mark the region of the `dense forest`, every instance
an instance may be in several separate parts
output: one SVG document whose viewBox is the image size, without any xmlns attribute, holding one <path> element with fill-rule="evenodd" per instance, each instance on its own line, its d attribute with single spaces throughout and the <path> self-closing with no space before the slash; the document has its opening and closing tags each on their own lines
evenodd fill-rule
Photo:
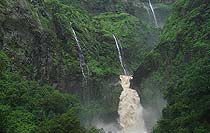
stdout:
<svg viewBox="0 0 210 133">
<path fill-rule="evenodd" d="M 210 0 L 205 0 L 0 0 L 0 132 L 5 133 L 127 133 L 210 133 L 210 128 L 210 13 Z M 141 113 L 141 122 L 135 121 L 134 124 L 143 126 L 144 130 L 137 129 L 128 132 L 122 125 L 121 120 L 123 96 L 127 84 L 120 75 L 127 75 L 131 81 L 131 88 L 138 92 L 134 94 L 137 101 L 135 105 L 140 104 L 142 110 L 136 110 L 128 104 L 125 109 Z M 126 112 L 129 119 L 135 120 Z"/>
</svg>

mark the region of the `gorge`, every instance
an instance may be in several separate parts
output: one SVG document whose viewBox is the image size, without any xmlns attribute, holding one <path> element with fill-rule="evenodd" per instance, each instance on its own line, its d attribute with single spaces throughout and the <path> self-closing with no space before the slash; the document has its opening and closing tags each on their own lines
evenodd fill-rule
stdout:
<svg viewBox="0 0 210 133">
<path fill-rule="evenodd" d="M 210 118 L 209 114 L 210 108 L 210 44 L 210 4 L 208 0 L 0 0 L 0 132 L 7 133 L 113 133 L 210 133 Z"/>
</svg>

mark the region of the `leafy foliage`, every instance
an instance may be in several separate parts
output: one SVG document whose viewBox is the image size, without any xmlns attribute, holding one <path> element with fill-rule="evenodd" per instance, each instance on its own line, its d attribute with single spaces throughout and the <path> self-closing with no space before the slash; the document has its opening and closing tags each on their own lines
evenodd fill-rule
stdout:
<svg viewBox="0 0 210 133">
<path fill-rule="evenodd" d="M 86 131 L 81 127 L 79 118 L 77 113 L 75 113 L 79 111 L 80 104 L 77 98 L 69 94 L 64 94 L 47 85 L 41 86 L 34 81 L 24 80 L 20 75 L 16 73 L 12 73 L 5 69 L 0 79 L 0 122 L 1 132 L 15 133 L 46 132 L 60 132 L 65 133 L 63 132 L 82 133 Z M 0 55 L 5 55 L 0 57 L 1 63 L 1 67 L 6 64 L 2 62 L 8 58 L 2 51 Z"/>
<path fill-rule="evenodd" d="M 0 53 L 0 97 L 1 120 L 0 124 L 2 132 L 71 132 L 73 133 L 86 132 L 80 125 L 78 114 L 80 106 L 78 100 L 70 94 L 65 94 L 44 83 L 52 84 L 57 88 L 63 87 L 63 90 L 77 93 L 85 102 L 91 103 L 85 106 L 87 110 L 83 110 L 85 115 L 86 111 L 89 116 L 99 114 L 106 118 L 110 118 L 115 119 L 118 102 L 118 98 L 121 90 L 120 85 L 116 85 L 118 75 L 122 73 L 114 40 L 112 34 L 116 35 L 118 40 L 122 43 L 122 48 L 125 53 L 123 55 L 130 71 L 135 70 L 143 58 L 154 46 L 158 39 L 159 29 L 155 29 L 138 18 L 130 15 L 135 11 L 128 6 L 133 6 L 132 2 L 126 3 L 119 1 L 110 1 L 111 4 L 105 0 L 93 0 L 89 1 L 67 0 L 4 0 L 0 2 L 0 38 L 1 48 L 5 51 Z M 88 84 L 83 84 L 81 71 L 78 56 L 78 51 L 73 33 L 71 27 L 75 30 L 77 36 L 81 46 L 86 62 L 90 69 L 89 80 Z M 91 14 L 85 10 L 81 9 L 80 5 L 89 11 L 96 3 L 100 4 L 96 6 L 98 12 L 103 12 L 108 10 L 113 12 L 98 14 Z M 93 129 L 87 132 L 96 132 L 98 130 Z M 108 7 L 102 5 L 112 5 Z"/>
<path fill-rule="evenodd" d="M 163 117 L 156 126 L 153 131 L 155 133 L 161 133 L 166 132 L 175 133 L 179 132 L 188 133 L 194 132 L 195 133 L 205 133 L 210 132 L 210 125 L 209 116 L 208 112 L 210 111 L 210 98 L 210 77 L 209 79 L 210 72 L 209 53 L 210 49 L 209 44 L 210 40 L 209 35 L 209 6 L 205 1 L 199 0 L 195 1 L 185 0 L 178 0 L 174 5 L 174 11 L 172 15 L 169 19 L 165 27 L 161 36 L 161 43 L 152 54 L 160 54 L 158 73 L 162 73 L 161 75 L 165 80 L 164 86 L 162 86 L 162 92 L 164 92 L 164 96 L 167 101 L 167 106 L 163 110 Z"/>
</svg>

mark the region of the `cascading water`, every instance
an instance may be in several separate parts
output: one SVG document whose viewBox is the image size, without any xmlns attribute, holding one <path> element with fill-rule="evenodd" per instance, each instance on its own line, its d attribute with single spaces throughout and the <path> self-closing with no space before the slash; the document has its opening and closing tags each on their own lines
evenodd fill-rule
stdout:
<svg viewBox="0 0 210 133">
<path fill-rule="evenodd" d="M 114 34 L 113 37 L 115 39 L 115 43 L 118 51 L 118 55 L 120 63 L 125 75 L 127 75 L 127 72 L 123 63 L 122 56 L 121 52 L 120 47 L 116 38 Z M 122 49 L 122 48 L 121 47 L 121 49 Z"/>
<path fill-rule="evenodd" d="M 75 30 L 71 27 L 75 40 L 78 48 L 78 52 L 79 58 L 80 66 L 82 73 L 84 79 L 87 80 L 87 76 L 86 75 L 84 70 L 86 70 L 83 68 L 87 67 L 86 68 L 89 75 L 89 69 L 85 62 L 85 61 L 82 49 L 78 40 Z"/>
<path fill-rule="evenodd" d="M 122 68 L 124 72 L 124 75 L 120 75 L 121 83 L 123 90 L 120 96 L 120 100 L 118 109 L 119 119 L 119 124 L 121 125 L 123 133 L 146 133 L 146 131 L 142 114 L 143 110 L 143 108 L 140 103 L 140 99 L 138 93 L 134 90 L 130 88 L 130 81 L 132 78 L 132 76 L 127 75 L 128 73 L 125 68 L 123 62 L 123 60 L 121 52 L 122 48 L 120 49 L 121 46 L 119 45 L 117 40 L 115 36 L 113 34 L 118 52 L 120 63 Z"/>
<path fill-rule="evenodd" d="M 157 18 L 155 14 L 155 12 L 150 0 L 149 1 L 149 6 L 150 6 L 154 19 L 156 28 L 157 27 L 160 27 L 158 25 Z"/>
<path fill-rule="evenodd" d="M 121 83 L 123 90 L 120 96 L 120 100 L 118 110 L 119 118 L 119 122 L 122 128 L 122 132 L 125 133 L 146 133 L 146 130 L 142 114 L 143 112 L 143 108 L 140 103 L 140 99 L 138 93 L 134 90 L 130 88 L 130 81 L 132 78 L 132 76 L 122 75 L 120 75 Z"/>
</svg>

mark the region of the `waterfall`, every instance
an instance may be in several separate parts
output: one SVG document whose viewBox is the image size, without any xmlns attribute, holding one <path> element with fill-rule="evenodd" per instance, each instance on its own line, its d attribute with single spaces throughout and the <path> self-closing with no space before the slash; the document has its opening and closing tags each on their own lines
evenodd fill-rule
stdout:
<svg viewBox="0 0 210 133">
<path fill-rule="evenodd" d="M 115 41 L 116 46 L 118 51 L 118 55 L 122 69 L 123 69 L 125 75 L 127 75 L 127 70 L 126 72 L 125 66 L 123 62 L 121 51 L 122 50 L 122 46 L 118 44 L 118 42 L 114 34 L 113 37 Z"/>
<path fill-rule="evenodd" d="M 130 88 L 130 81 L 132 78 L 132 76 L 122 75 L 120 75 L 121 83 L 123 90 L 120 96 L 120 100 L 118 110 L 119 118 L 119 122 L 121 126 L 123 131 L 121 132 L 126 133 L 146 133 L 146 130 L 142 114 L 143 110 L 143 108 L 140 103 L 140 99 L 137 92 L 134 90 Z"/>
<path fill-rule="evenodd" d="M 87 77 L 85 73 L 85 66 L 86 68 L 89 76 L 89 69 L 85 62 L 85 61 L 82 49 L 78 40 L 75 30 L 71 27 L 75 40 L 78 48 L 78 52 L 79 58 L 80 66 L 82 73 L 84 79 L 87 80 Z"/>
<path fill-rule="evenodd" d="M 149 1 L 149 6 L 150 6 L 154 19 L 156 28 L 157 27 L 160 27 L 158 25 L 157 18 L 155 14 L 155 12 L 150 0 Z"/>
<path fill-rule="evenodd" d="M 122 54 L 121 53 L 122 47 L 115 36 L 116 35 L 113 35 L 116 45 L 121 66 L 124 72 L 124 75 L 120 75 L 121 83 L 123 90 L 120 96 L 120 100 L 118 109 L 119 119 L 119 123 L 123 129 L 122 130 L 123 133 L 146 133 L 146 131 L 142 114 L 143 112 L 143 108 L 140 103 L 140 98 L 137 92 L 134 90 L 130 88 L 130 81 L 132 78 L 132 76 L 128 76 L 128 74 L 125 68 L 125 66 L 123 62 Z"/>
<path fill-rule="evenodd" d="M 130 86 L 130 81 L 133 77 L 129 75 L 125 68 L 125 66 L 123 62 L 122 54 L 122 47 L 120 43 L 117 39 L 115 35 L 113 35 L 113 37 L 115 41 L 118 52 L 119 60 L 120 60 L 120 64 L 124 72 L 124 75 L 120 75 L 121 83 L 121 85 L 123 89 L 119 98 L 120 99 L 118 109 L 119 118 L 118 121 L 121 128 L 112 123 L 106 124 L 102 122 L 98 122 L 95 124 L 97 128 L 105 129 L 101 132 L 107 133 L 111 132 L 116 133 L 147 133 L 143 117 L 143 108 L 141 104 L 140 103 L 140 98 L 136 90 L 131 89 Z"/>
</svg>

